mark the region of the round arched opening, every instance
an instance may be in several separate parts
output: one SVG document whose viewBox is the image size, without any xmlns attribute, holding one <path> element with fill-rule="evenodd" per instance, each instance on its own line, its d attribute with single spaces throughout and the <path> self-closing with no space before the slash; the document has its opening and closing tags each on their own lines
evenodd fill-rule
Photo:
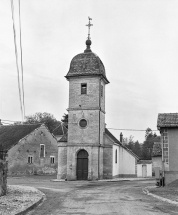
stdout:
<svg viewBox="0 0 178 215">
<path fill-rule="evenodd" d="M 88 178 L 88 154 L 86 150 L 80 150 L 77 154 L 77 180 L 87 180 Z"/>
</svg>

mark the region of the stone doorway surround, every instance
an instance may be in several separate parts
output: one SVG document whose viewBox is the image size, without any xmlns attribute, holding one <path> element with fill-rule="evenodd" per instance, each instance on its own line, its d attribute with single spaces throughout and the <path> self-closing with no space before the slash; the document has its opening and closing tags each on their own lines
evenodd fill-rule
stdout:
<svg viewBox="0 0 178 215">
<path fill-rule="evenodd" d="M 76 170 L 77 180 L 87 180 L 88 178 L 88 154 L 86 150 L 83 149 L 81 150 L 77 153 L 77 163 L 76 168 L 77 166 Z"/>
</svg>

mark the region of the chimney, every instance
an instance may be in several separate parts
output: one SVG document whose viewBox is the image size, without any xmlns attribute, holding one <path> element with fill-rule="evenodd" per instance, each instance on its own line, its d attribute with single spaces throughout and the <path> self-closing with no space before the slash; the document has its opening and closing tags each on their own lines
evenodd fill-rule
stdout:
<svg viewBox="0 0 178 215">
<path fill-rule="evenodd" d="M 120 142 L 123 143 L 123 135 L 121 131 L 120 136 Z"/>
</svg>

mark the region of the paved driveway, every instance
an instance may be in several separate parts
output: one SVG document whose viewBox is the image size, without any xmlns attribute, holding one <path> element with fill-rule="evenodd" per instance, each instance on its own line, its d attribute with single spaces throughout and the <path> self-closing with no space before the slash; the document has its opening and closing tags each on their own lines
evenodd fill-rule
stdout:
<svg viewBox="0 0 178 215">
<path fill-rule="evenodd" d="M 97 214 L 104 215 L 115 215 L 113 214 L 126 215 L 173 215 L 178 214 L 178 207 L 165 203 L 146 195 L 142 191 L 142 187 L 154 185 L 155 181 L 124 181 L 108 182 L 104 181 L 100 182 L 77 181 L 67 182 L 54 182 L 50 181 L 50 177 L 32 176 L 34 177 L 12 178 L 8 178 L 8 184 L 15 184 L 32 186 L 37 188 L 46 194 L 46 200 L 33 211 L 28 214 L 33 215 L 75 215 L 93 215 Z"/>
</svg>

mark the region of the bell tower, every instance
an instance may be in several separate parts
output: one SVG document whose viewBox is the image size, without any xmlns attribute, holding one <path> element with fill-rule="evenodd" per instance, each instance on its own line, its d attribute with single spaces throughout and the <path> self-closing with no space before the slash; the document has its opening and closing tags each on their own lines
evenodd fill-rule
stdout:
<svg viewBox="0 0 178 215">
<path fill-rule="evenodd" d="M 77 55 L 71 60 L 69 71 L 65 77 L 69 82 L 69 100 L 68 113 L 69 117 L 68 128 L 68 137 L 66 145 L 67 149 L 67 176 L 68 180 L 72 180 L 79 179 L 82 177 L 93 180 L 94 179 L 102 178 L 103 172 L 103 134 L 105 130 L 105 85 L 109 83 L 106 77 L 104 65 L 100 59 L 96 54 L 91 51 L 91 40 L 90 36 L 91 18 L 89 18 L 88 29 L 88 36 L 86 42 L 86 48 L 83 53 Z M 81 162 L 82 157 L 78 158 L 79 154 L 83 154 L 81 153 L 85 154 L 85 161 Z M 86 167 L 78 167 L 85 163 Z M 80 153 L 81 149 L 84 152 Z M 86 156 L 88 160 L 86 162 Z M 84 168 L 83 170 L 78 168 Z M 83 171 L 83 175 L 81 172 Z"/>
</svg>

